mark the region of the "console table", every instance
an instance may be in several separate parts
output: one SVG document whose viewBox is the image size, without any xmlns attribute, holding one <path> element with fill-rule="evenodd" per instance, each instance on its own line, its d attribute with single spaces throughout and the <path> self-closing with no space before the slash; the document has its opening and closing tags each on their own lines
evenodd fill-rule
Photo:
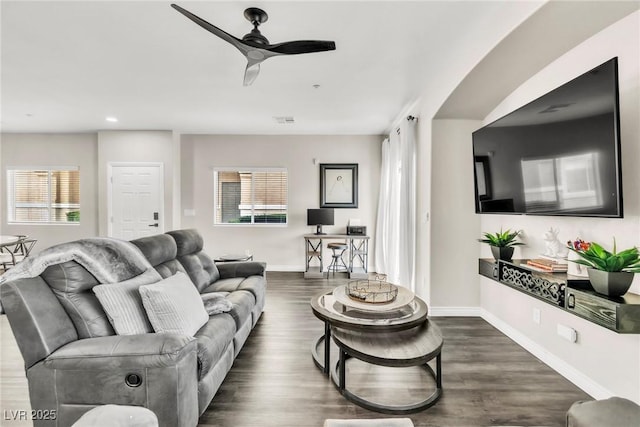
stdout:
<svg viewBox="0 0 640 427">
<path fill-rule="evenodd" d="M 305 246 L 305 269 L 304 278 L 323 278 L 323 240 L 346 240 L 348 247 L 348 272 L 349 278 L 368 278 L 368 245 L 370 237 L 366 235 L 328 234 L 319 235 L 315 234 L 304 234 Z"/>
<path fill-rule="evenodd" d="M 479 259 L 479 274 L 486 277 L 555 306 L 560 309 L 568 312 L 618 333 L 640 334 L 640 295 L 628 293 L 620 297 L 610 297 L 596 293 L 591 286 L 588 279 L 561 273 L 542 272 L 528 266 L 525 260 L 497 261 L 486 259 Z"/>
</svg>

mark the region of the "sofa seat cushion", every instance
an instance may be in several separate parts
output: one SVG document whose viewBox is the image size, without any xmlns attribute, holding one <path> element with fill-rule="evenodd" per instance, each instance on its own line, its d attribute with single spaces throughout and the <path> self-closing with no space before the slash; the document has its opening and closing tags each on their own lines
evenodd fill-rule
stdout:
<svg viewBox="0 0 640 427">
<path fill-rule="evenodd" d="M 203 290 L 201 293 L 216 292 L 232 292 L 236 291 L 241 284 L 245 279 L 244 277 L 234 277 L 236 278 L 221 279 L 215 282 Z"/>
<path fill-rule="evenodd" d="M 232 308 L 229 313 L 233 317 L 236 324 L 236 328 L 239 330 L 246 321 L 251 318 L 251 313 L 255 304 L 255 297 L 249 291 L 237 291 L 228 295 L 226 299 L 232 303 Z"/>
<path fill-rule="evenodd" d="M 221 279 L 204 289 L 203 293 L 206 292 L 221 292 L 219 291 L 233 292 L 239 290 L 244 290 L 252 293 L 256 301 L 256 305 L 264 306 L 264 303 L 266 295 L 266 281 L 264 276 L 250 276 L 248 277 L 238 277 Z"/>
<path fill-rule="evenodd" d="M 197 342 L 198 376 L 199 380 L 206 376 L 210 370 L 218 361 L 231 343 L 236 332 L 236 325 L 232 316 L 228 313 L 215 315 L 210 317 L 208 321 L 195 335 Z"/>
</svg>

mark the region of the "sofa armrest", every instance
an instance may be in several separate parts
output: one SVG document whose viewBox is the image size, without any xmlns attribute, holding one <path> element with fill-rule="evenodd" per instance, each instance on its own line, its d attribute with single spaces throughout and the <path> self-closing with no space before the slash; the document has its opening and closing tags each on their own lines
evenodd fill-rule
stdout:
<svg viewBox="0 0 640 427">
<path fill-rule="evenodd" d="M 146 407 L 155 413 L 162 426 L 191 427 L 198 423 L 198 388 L 197 343 L 194 338 L 176 334 L 151 334 L 116 336 L 82 339 L 63 346 L 26 371 L 30 387 L 30 399 L 33 410 L 56 409 L 58 419 L 49 425 L 71 425 L 85 412 L 94 407 L 107 404 L 139 406 Z"/>
<path fill-rule="evenodd" d="M 223 279 L 239 277 L 260 276 L 265 276 L 266 263 L 262 262 L 257 262 L 249 261 L 247 262 L 229 262 L 216 264 L 217 267 L 220 274 L 220 278 Z"/>
<path fill-rule="evenodd" d="M 190 353 L 196 353 L 196 343 L 194 338 L 178 334 L 162 334 L 150 333 L 141 335 L 120 335 L 83 339 L 72 342 L 62 347 L 48 356 L 43 363 L 45 367 L 55 369 L 77 369 L 106 368 L 117 369 L 121 367 L 132 367 L 151 368 L 172 366 Z"/>
</svg>

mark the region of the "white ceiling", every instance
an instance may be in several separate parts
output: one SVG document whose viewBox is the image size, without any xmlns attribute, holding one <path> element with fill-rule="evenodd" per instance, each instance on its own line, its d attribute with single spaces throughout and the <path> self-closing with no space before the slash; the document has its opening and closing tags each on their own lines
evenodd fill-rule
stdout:
<svg viewBox="0 0 640 427">
<path fill-rule="evenodd" d="M 400 112 L 421 95 L 426 82 L 435 82 L 461 61 L 456 56 L 478 40 L 492 40 L 492 44 L 477 45 L 480 52 L 487 52 L 542 2 L 472 1 L 380 1 L 256 2 L 178 1 L 179 5 L 239 38 L 252 28 L 242 15 L 246 6 L 262 7 L 270 18 L 260 29 L 271 43 L 302 39 L 335 40 L 336 51 L 270 58 L 263 63 L 260 75 L 252 86 L 244 87 L 242 83 L 246 60 L 235 48 L 194 24 L 162 1 L 104 1 L 39 2 L 2 0 L 1 8 L 1 122 L 2 132 L 80 132 L 104 129 L 164 129 L 187 133 L 244 134 L 379 134 L 387 130 Z M 276 124 L 273 116 L 294 116 L 295 124 Z M 117 116 L 119 123 L 106 123 L 106 116 Z"/>
</svg>

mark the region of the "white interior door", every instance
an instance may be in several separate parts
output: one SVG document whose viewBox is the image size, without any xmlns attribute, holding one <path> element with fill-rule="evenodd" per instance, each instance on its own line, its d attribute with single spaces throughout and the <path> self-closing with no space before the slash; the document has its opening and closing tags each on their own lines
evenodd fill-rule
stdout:
<svg viewBox="0 0 640 427">
<path fill-rule="evenodd" d="M 163 197 L 163 171 L 162 164 L 144 165 L 130 165 L 119 164 L 110 166 L 111 173 L 110 180 L 110 211 L 109 236 L 122 239 L 129 240 L 164 232 Z"/>
</svg>

